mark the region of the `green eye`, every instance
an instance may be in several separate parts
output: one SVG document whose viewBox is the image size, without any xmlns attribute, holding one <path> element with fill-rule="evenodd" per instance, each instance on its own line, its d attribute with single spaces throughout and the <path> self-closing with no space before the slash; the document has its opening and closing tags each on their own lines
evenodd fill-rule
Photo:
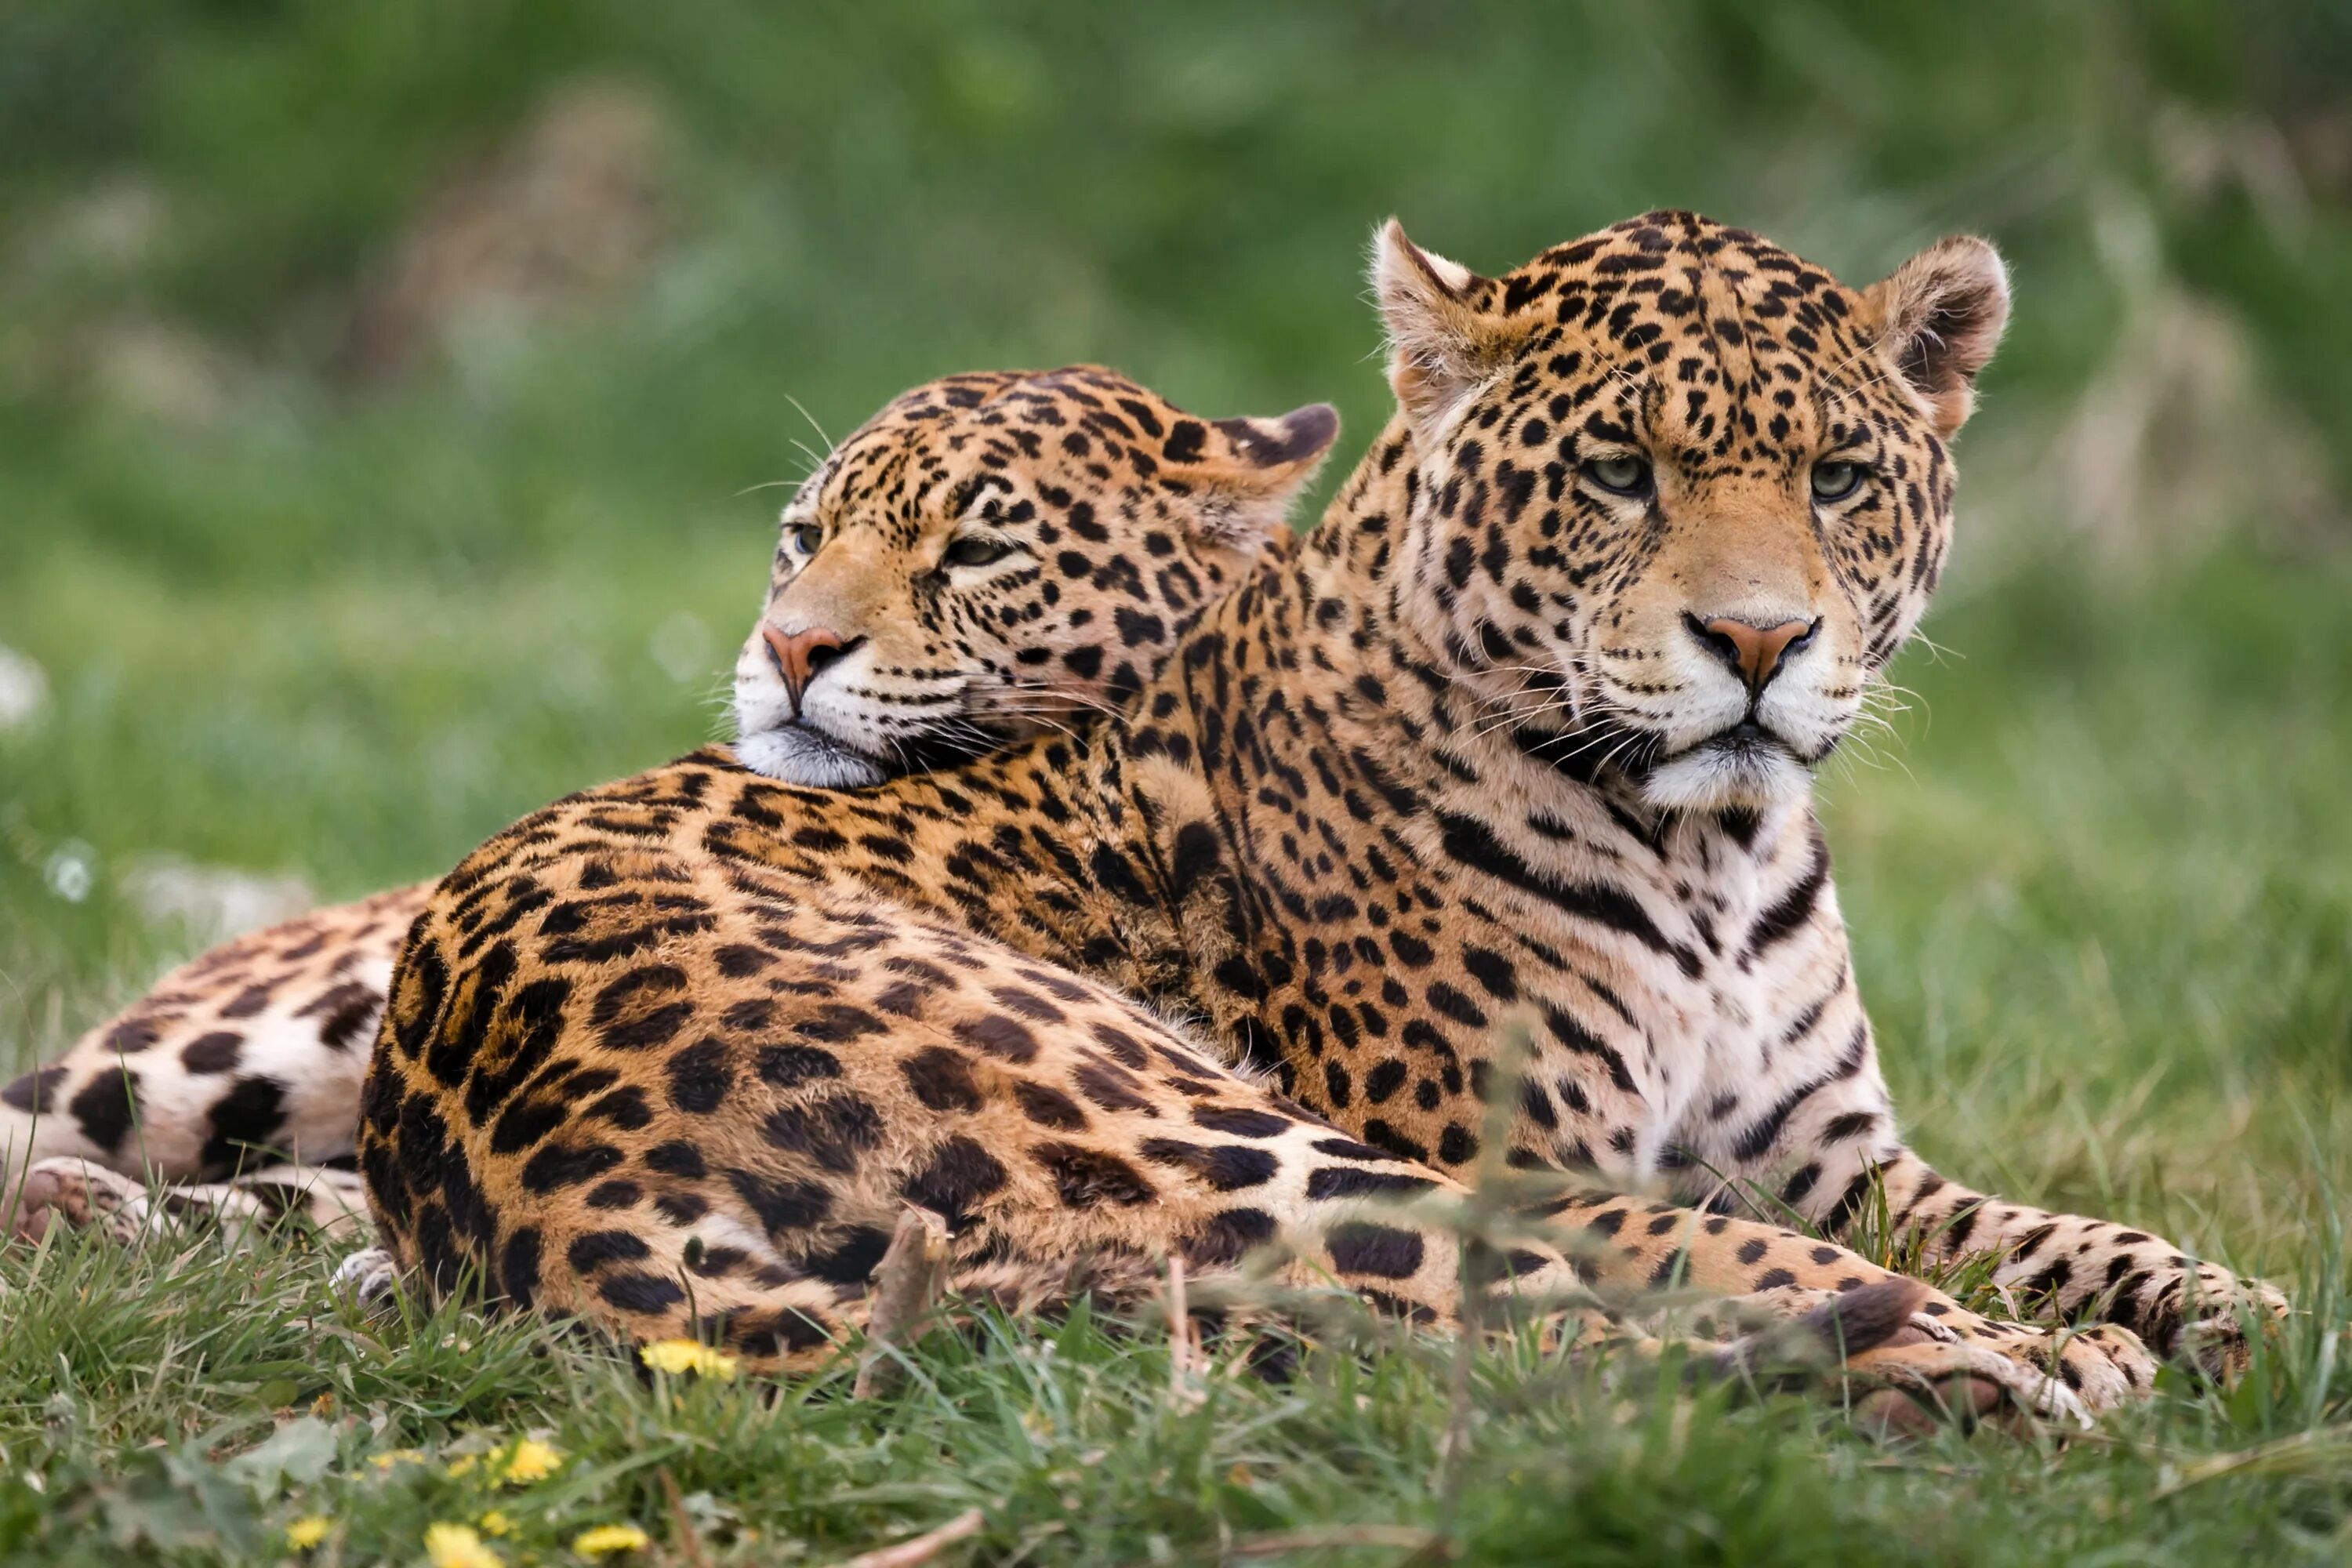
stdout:
<svg viewBox="0 0 2352 1568">
<path fill-rule="evenodd" d="M 814 554 L 822 543 L 823 531 L 818 525 L 807 523 L 788 525 L 784 530 L 783 537 L 786 548 L 793 553 L 805 556 Z"/>
<path fill-rule="evenodd" d="M 1611 492 L 1632 496 L 1645 494 L 1651 489 L 1653 479 L 1651 465 L 1644 459 L 1635 457 L 1612 457 L 1591 459 L 1583 465 L 1583 471 L 1595 484 Z"/>
<path fill-rule="evenodd" d="M 1861 465 L 1851 461 L 1833 460 L 1818 463 L 1812 469 L 1811 482 L 1811 493 L 1817 500 L 1831 501 L 1842 500 L 1853 493 L 1860 486 L 1864 471 Z"/>
<path fill-rule="evenodd" d="M 946 551 L 944 559 L 948 564 L 965 566 L 984 566 L 1003 559 L 1012 552 L 1012 546 L 1003 541 L 982 535 L 965 535 L 953 540 Z"/>
</svg>

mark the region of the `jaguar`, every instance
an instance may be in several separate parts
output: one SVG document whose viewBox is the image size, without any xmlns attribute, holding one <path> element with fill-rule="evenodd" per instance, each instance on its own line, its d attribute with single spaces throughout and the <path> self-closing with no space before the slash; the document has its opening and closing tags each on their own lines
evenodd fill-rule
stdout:
<svg viewBox="0 0 2352 1568">
<path fill-rule="evenodd" d="M 1201 426 L 1195 445 L 1161 450 L 1147 473 L 1095 445 L 1094 429 L 1135 394 L 1124 378 L 1084 364 L 1044 372 L 954 374 L 897 397 L 811 472 L 784 510 L 762 613 L 734 664 L 732 709 L 741 753 L 768 775 L 814 788 L 847 788 L 963 759 L 1115 706 L 1155 672 L 1178 635 L 1256 559 L 1288 547 L 1287 516 L 1337 437 L 1337 415 L 1315 405 L 1278 420 L 1228 419 Z M 135 1237 L 159 1214 L 271 1218 L 293 1210 L 331 1231 L 358 1228 L 366 1206 L 353 1169 L 360 1086 L 398 950 L 432 893 L 425 882 L 306 914 L 226 942 L 169 973 L 131 1006 L 83 1035 L 63 1057 L 0 1087 L 0 1173 L 26 1170 L 20 1195 L 0 1212 L 20 1236 L 38 1237 L 54 1216 Z M 1035 494 L 1013 481 L 1054 447 L 1068 489 Z"/>
<path fill-rule="evenodd" d="M 1197 617 L 1116 721 L 1081 721 L 943 770 L 826 795 L 764 776 L 758 735 L 558 803 L 490 839 L 438 884 L 403 951 L 362 1093 L 360 1170 L 398 1263 L 432 1291 L 471 1279 L 506 1303 L 583 1315 L 639 1337 L 705 1335 L 772 1367 L 803 1365 L 866 1321 L 872 1273 L 909 1210 L 938 1227 L 960 1287 L 1027 1307 L 1174 1258 L 1214 1277 L 1259 1254 L 1444 1327 L 1463 1314 L 1461 1233 L 1425 1213 L 1484 1169 L 1582 1173 L 1537 1213 L 1558 1239 L 1513 1247 L 1493 1288 L 1571 1302 L 1681 1285 L 1811 1312 L 1843 1295 L 1917 1289 L 1903 1332 L 1850 1360 L 2090 1411 L 2146 1395 L 2160 1353 L 2229 1372 L 2284 1300 L 2137 1228 L 1991 1195 L 1927 1167 L 1902 1137 L 1859 994 L 1810 783 L 1924 611 L 1950 544 L 1956 437 L 2009 313 L 2006 270 L 1982 240 L 1946 239 L 1859 290 L 1749 231 L 1661 211 L 1569 243 L 1490 279 L 1381 230 L 1373 264 L 1398 410 L 1298 550 L 1264 562 Z M 1135 387 L 1081 432 L 993 473 L 1044 527 L 1098 515 L 1104 463 L 1121 494 L 1202 449 L 1212 427 Z M 1840 1244 L 1881 1215 L 1922 1270 L 1978 1253 L 2039 1325 L 1991 1321 Z M 953 416 L 900 437 L 946 473 L 977 478 Z M 1573 1332 L 1616 1326 L 1572 1307 Z M 912 512 L 869 526 L 932 530 Z"/>
</svg>

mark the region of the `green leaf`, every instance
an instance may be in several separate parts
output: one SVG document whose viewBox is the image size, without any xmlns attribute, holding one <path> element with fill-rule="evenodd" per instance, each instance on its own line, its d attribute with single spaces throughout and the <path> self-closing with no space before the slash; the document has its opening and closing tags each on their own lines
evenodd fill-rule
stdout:
<svg viewBox="0 0 2352 1568">
<path fill-rule="evenodd" d="M 263 1502 L 274 1500 L 284 1488 L 315 1483 L 331 1468 L 340 1450 L 333 1429 L 316 1417 L 306 1415 L 280 1426 L 269 1437 L 224 1464 L 221 1473 L 247 1486 Z"/>
</svg>

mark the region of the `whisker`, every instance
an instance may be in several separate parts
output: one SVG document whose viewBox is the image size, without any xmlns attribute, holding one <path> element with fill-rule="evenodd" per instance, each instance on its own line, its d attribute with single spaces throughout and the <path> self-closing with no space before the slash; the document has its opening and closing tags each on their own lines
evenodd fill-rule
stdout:
<svg viewBox="0 0 2352 1568">
<path fill-rule="evenodd" d="M 797 397 L 786 392 L 783 396 L 800 413 L 824 445 L 829 458 L 836 445 Z"/>
</svg>

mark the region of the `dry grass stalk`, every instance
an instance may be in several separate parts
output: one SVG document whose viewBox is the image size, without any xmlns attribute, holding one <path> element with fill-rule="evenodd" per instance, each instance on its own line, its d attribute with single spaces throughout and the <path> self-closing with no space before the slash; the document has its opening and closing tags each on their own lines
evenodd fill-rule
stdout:
<svg viewBox="0 0 2352 1568">
<path fill-rule="evenodd" d="M 889 1391 L 904 1369 L 891 1352 L 929 1312 L 942 1290 L 946 1269 L 948 1236 L 944 1219 L 929 1211 L 910 1206 L 900 1217 L 889 1245 L 872 1275 L 866 1351 L 852 1389 L 853 1398 L 868 1398 Z"/>
<path fill-rule="evenodd" d="M 1398 1549 L 1415 1554 L 1412 1560 L 1444 1559 L 1451 1555 L 1444 1537 L 1431 1530 L 1411 1526 L 1370 1524 L 1304 1530 L 1243 1538 L 1231 1542 L 1224 1555 L 1237 1559 L 1290 1554 L 1294 1552 L 1349 1548 Z"/>
<path fill-rule="evenodd" d="M 982 1510 L 976 1507 L 968 1510 L 933 1530 L 895 1544 L 866 1552 L 847 1560 L 842 1568 L 907 1568 L 930 1561 L 947 1547 L 980 1532 L 985 1522 Z M 903 1222 L 899 1233 L 905 1234 Z"/>
<path fill-rule="evenodd" d="M 1189 1313 L 1185 1268 L 1181 1257 L 1171 1256 L 1165 1302 L 1171 1350 L 1170 1398 L 1171 1405 L 1184 1411 L 1198 1408 L 1207 1398 L 1202 1384 L 1208 1362 Z"/>
<path fill-rule="evenodd" d="M 657 1468 L 656 1475 L 664 1489 L 667 1510 L 671 1518 L 676 1544 L 692 1568 L 710 1568 L 699 1534 L 686 1510 L 680 1489 L 668 1467 L 665 1465 Z"/>
</svg>

